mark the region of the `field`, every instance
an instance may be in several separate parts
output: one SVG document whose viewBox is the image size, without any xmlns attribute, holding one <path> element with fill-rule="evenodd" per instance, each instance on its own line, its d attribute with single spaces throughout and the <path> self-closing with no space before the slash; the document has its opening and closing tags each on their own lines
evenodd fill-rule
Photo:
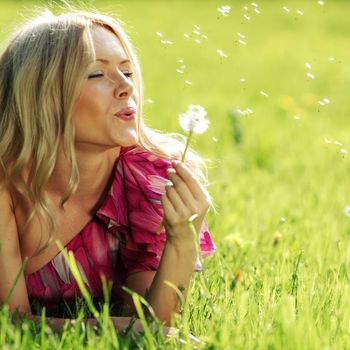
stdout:
<svg viewBox="0 0 350 350">
<path fill-rule="evenodd" d="M 349 128 L 350 106 L 347 90 L 350 83 L 349 17 L 350 5 L 349 1 L 285 0 L 259 0 L 255 2 L 203 0 L 175 1 L 116 1 L 93 1 L 93 7 L 122 19 L 126 24 L 125 28 L 135 46 L 142 66 L 145 88 L 145 118 L 151 127 L 171 132 L 181 132 L 177 116 L 191 104 L 200 104 L 207 110 L 211 125 L 206 133 L 195 137 L 193 147 L 208 160 L 209 187 L 217 212 L 211 211 L 208 216 L 208 222 L 217 246 L 217 253 L 205 261 L 204 271 L 194 276 L 185 314 L 178 326 L 198 337 L 202 342 L 197 348 L 210 349 L 350 349 L 350 149 Z M 176 340 L 165 340 L 161 337 L 115 338 L 105 322 L 98 333 L 87 330 L 78 324 L 67 326 L 62 335 L 53 333 L 44 322 L 35 329 L 28 324 L 15 328 L 5 309 L 0 310 L 0 349 L 59 349 L 156 348 L 194 348 L 192 343 L 181 344 Z M 23 20 L 18 11 L 28 17 L 35 1 L 0 1 L 0 34 L 3 39 Z M 216 9 L 223 5 L 231 5 L 231 10 L 226 17 Z"/>
</svg>

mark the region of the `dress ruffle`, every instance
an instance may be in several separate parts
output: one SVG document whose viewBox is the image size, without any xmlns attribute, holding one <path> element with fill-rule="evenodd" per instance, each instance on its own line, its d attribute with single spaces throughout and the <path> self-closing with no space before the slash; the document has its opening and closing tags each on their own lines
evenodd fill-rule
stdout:
<svg viewBox="0 0 350 350">
<path fill-rule="evenodd" d="M 128 274 L 148 270 L 157 270 L 166 240 L 165 229 L 162 225 L 163 217 L 163 209 L 161 203 L 161 197 L 165 190 L 165 185 L 169 180 L 166 172 L 171 166 L 171 162 L 137 147 L 123 148 L 117 163 L 114 180 L 104 203 L 98 211 L 97 216 L 106 222 L 110 230 L 116 234 L 120 241 L 120 255 Z M 201 253 L 203 258 L 213 254 L 216 248 L 208 230 L 206 222 L 204 220 L 199 237 Z M 201 270 L 199 261 L 195 270 Z"/>
</svg>

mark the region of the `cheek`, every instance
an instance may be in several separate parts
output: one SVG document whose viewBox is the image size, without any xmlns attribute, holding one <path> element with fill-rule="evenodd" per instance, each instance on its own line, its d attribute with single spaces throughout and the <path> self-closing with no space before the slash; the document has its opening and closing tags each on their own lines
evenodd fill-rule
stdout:
<svg viewBox="0 0 350 350">
<path fill-rule="evenodd" d="M 73 119 L 80 116 L 83 117 L 84 115 L 96 113 L 104 105 L 103 101 L 103 97 L 105 97 L 107 93 L 103 87 L 99 86 L 89 87 L 83 88 L 78 98 L 75 103 L 73 111 Z"/>
</svg>

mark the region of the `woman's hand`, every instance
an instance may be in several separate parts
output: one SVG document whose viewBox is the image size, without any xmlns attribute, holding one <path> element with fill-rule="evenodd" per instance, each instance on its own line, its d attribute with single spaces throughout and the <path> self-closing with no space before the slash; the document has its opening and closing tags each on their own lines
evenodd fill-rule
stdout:
<svg viewBox="0 0 350 350">
<path fill-rule="evenodd" d="M 193 242 L 193 236 L 189 224 L 189 219 L 195 215 L 197 216 L 193 221 L 194 227 L 198 233 L 200 229 L 204 218 L 209 208 L 211 203 L 209 194 L 191 170 L 183 163 L 172 161 L 173 168 L 168 169 L 168 175 L 172 184 L 166 186 L 166 191 L 162 198 L 162 203 L 164 210 L 164 223 L 166 228 L 168 243 L 178 242 L 182 243 L 189 242 Z"/>
</svg>

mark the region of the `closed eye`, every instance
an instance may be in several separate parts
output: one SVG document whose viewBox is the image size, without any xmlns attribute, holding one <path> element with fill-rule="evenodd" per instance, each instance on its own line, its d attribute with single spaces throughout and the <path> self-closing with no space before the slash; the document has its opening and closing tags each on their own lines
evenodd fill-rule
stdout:
<svg viewBox="0 0 350 350">
<path fill-rule="evenodd" d="M 105 75 L 102 73 L 93 73 L 89 75 L 88 78 L 89 79 L 98 77 L 102 77 Z"/>
</svg>

